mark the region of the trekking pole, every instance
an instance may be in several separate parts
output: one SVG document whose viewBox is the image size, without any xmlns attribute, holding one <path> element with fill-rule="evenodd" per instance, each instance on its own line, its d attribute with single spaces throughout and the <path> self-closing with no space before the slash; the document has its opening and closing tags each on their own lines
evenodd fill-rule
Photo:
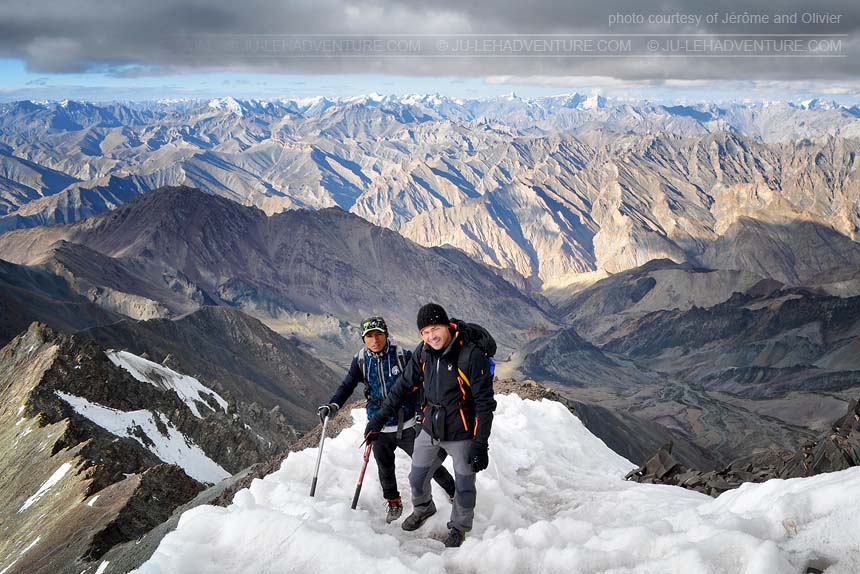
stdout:
<svg viewBox="0 0 860 574">
<path fill-rule="evenodd" d="M 326 436 L 326 427 L 329 419 L 329 415 L 326 415 L 323 422 L 318 454 L 310 492 L 310 496 L 314 497 L 318 479 L 318 475 L 324 443 Z"/>
<path fill-rule="evenodd" d="M 359 496 L 365 474 L 366 468 L 367 468 L 372 448 L 372 442 L 367 442 L 364 455 L 364 463 L 362 467 L 352 502 L 351 509 L 356 509 Z"/>
</svg>

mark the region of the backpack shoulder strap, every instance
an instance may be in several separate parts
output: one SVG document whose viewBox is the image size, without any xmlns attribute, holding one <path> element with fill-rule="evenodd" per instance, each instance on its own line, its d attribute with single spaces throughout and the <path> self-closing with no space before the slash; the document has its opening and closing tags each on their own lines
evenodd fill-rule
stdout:
<svg viewBox="0 0 860 574">
<path fill-rule="evenodd" d="M 495 369 L 495 362 L 493 356 L 485 351 L 479 344 L 472 343 L 471 348 L 467 348 L 468 344 L 461 349 L 458 358 L 458 362 L 457 366 L 459 370 L 465 374 L 467 372 L 469 356 L 475 349 L 487 358 L 489 363 L 489 369 L 490 377 L 493 378 Z M 464 349 L 469 352 L 464 353 Z"/>
<path fill-rule="evenodd" d="M 406 363 L 405 356 L 402 349 L 399 345 L 395 347 L 396 355 L 398 364 L 400 368 L 401 373 L 404 372 Z"/>
<path fill-rule="evenodd" d="M 472 345 L 464 344 L 460 349 L 458 354 L 457 363 L 457 368 L 461 373 L 465 374 L 468 369 L 469 361 L 469 357 L 473 348 L 476 346 Z"/>
<path fill-rule="evenodd" d="M 355 358 L 358 364 L 362 377 L 362 381 L 366 383 L 367 379 L 366 374 L 366 362 L 365 357 L 364 348 L 360 348 L 355 355 Z"/>
<path fill-rule="evenodd" d="M 426 367 L 426 364 L 424 358 L 425 343 L 422 341 L 419 345 L 416 350 L 418 362 L 421 367 L 423 373 Z"/>
<path fill-rule="evenodd" d="M 371 400 L 371 392 L 366 373 L 366 359 L 365 348 L 363 347 L 358 350 L 355 356 L 361 373 L 361 381 L 364 385 L 364 395 L 367 400 Z"/>
</svg>

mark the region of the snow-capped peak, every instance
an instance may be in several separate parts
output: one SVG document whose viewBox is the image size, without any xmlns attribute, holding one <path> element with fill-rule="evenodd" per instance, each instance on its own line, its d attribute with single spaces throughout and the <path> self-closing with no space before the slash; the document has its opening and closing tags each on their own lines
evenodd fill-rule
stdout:
<svg viewBox="0 0 860 574">
<path fill-rule="evenodd" d="M 212 99 L 208 103 L 208 107 L 214 109 L 228 111 L 237 115 L 242 116 L 243 114 L 243 105 L 233 97 L 228 96 L 228 97 Z"/>
<path fill-rule="evenodd" d="M 401 103 L 408 104 L 420 104 L 432 106 L 437 106 L 443 104 L 446 100 L 438 94 L 412 94 L 406 95 L 400 98 Z"/>
<path fill-rule="evenodd" d="M 377 106 L 380 104 L 390 100 L 390 98 L 378 93 L 374 92 L 372 93 L 343 99 L 344 102 L 361 105 L 373 106 Z"/>
<path fill-rule="evenodd" d="M 832 100 L 827 100 L 820 98 L 813 98 L 800 102 L 799 106 L 801 109 L 812 110 L 831 110 L 836 109 L 840 106 L 838 103 Z"/>
<path fill-rule="evenodd" d="M 582 109 L 586 109 L 590 110 L 597 109 L 602 109 L 606 107 L 607 103 L 606 98 L 597 94 L 594 94 L 587 97 L 579 106 Z"/>
</svg>

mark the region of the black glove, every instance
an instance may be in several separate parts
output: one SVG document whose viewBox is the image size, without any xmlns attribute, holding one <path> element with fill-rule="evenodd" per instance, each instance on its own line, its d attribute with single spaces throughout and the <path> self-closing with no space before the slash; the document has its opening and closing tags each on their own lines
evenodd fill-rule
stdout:
<svg viewBox="0 0 860 574">
<path fill-rule="evenodd" d="M 378 436 L 384 425 L 384 421 L 379 421 L 373 417 L 366 426 L 364 435 L 367 442 L 373 442 Z"/>
<path fill-rule="evenodd" d="M 318 412 L 321 422 L 327 417 L 334 418 L 339 410 L 339 406 L 335 403 L 329 403 L 318 407 Z"/>
<path fill-rule="evenodd" d="M 467 463 L 471 466 L 473 471 L 477 473 L 487 468 L 489 463 L 488 450 L 488 445 L 473 440 L 469 448 L 467 458 Z"/>
</svg>

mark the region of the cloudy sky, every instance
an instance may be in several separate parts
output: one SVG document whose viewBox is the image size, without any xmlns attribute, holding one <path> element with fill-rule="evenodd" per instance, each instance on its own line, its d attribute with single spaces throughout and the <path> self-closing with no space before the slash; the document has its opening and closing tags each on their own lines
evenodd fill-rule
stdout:
<svg viewBox="0 0 860 574">
<path fill-rule="evenodd" d="M 44 0 L 37 2 L 5 0 L 0 5 L 0 99 L 136 99 L 233 96 L 262 98 L 434 92 L 463 97 L 479 97 L 514 91 L 519 95 L 535 96 L 577 91 L 620 97 L 688 100 L 709 99 L 799 99 L 825 97 L 853 103 L 860 102 L 860 3 L 847 0 L 726 1 L 720 4 L 695 0 L 595 2 L 569 1 L 475 0 L 262 0 L 239 3 L 234 0 Z"/>
</svg>

